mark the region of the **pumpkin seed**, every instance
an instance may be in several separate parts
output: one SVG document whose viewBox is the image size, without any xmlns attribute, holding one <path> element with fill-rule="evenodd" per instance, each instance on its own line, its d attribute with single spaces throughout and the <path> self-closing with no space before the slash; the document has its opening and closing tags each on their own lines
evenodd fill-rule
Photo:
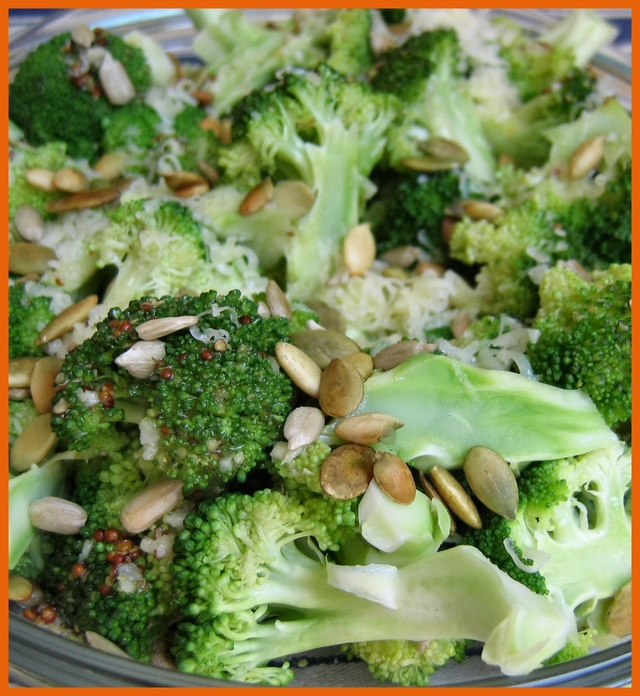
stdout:
<svg viewBox="0 0 640 696">
<path fill-rule="evenodd" d="M 62 367 L 63 361 L 55 356 L 47 356 L 38 360 L 33 370 L 30 385 L 31 392 L 34 403 L 37 409 L 41 413 L 47 413 L 51 410 L 54 397 L 56 393 L 56 378 Z"/>
<path fill-rule="evenodd" d="M 272 199 L 274 191 L 274 186 L 271 178 L 267 177 L 266 179 L 252 189 L 245 197 L 240 206 L 239 211 L 241 215 L 250 215 L 260 210 Z"/>
<path fill-rule="evenodd" d="M 266 297 L 267 303 L 271 316 L 279 317 L 283 317 L 288 319 L 292 319 L 292 308 L 286 295 L 275 281 L 271 280 L 268 283 L 266 290 Z"/>
<path fill-rule="evenodd" d="M 394 267 L 402 268 L 403 269 L 411 267 L 418 259 L 421 253 L 420 247 L 417 247 L 408 245 L 406 246 L 396 247 L 387 251 L 381 256 L 381 260 L 389 264 Z"/>
<path fill-rule="evenodd" d="M 579 179 L 585 176 L 599 165 L 604 155 L 605 135 L 597 135 L 588 139 L 579 146 L 573 154 L 569 162 L 569 176 L 573 179 Z"/>
<path fill-rule="evenodd" d="M 293 344 L 305 352 L 323 369 L 327 367 L 333 359 L 340 359 L 361 351 L 357 343 L 341 332 L 329 329 L 321 330 L 306 329 L 292 334 L 291 339 Z"/>
<path fill-rule="evenodd" d="M 373 372 L 373 359 L 369 354 L 361 351 L 357 351 L 341 358 L 344 362 L 354 366 L 359 373 L 363 381 L 369 378 Z"/>
<path fill-rule="evenodd" d="M 373 472 L 375 461 L 375 452 L 371 448 L 353 444 L 339 446 L 333 450 L 324 461 L 321 469 L 320 480 L 322 489 L 327 495 L 340 500 L 348 500 L 359 496 L 365 493 L 373 477 Z"/>
<path fill-rule="evenodd" d="M 335 426 L 335 432 L 337 436 L 343 440 L 356 444 L 367 445 L 379 442 L 392 433 L 403 426 L 403 423 L 391 415 L 379 412 L 373 412 L 371 413 L 365 413 L 347 417 Z"/>
<path fill-rule="evenodd" d="M 364 383 L 356 367 L 339 359 L 333 359 L 327 367 L 322 371 L 318 395 L 320 406 L 325 413 L 333 417 L 340 418 L 352 413 L 360 404 L 364 396 Z"/>
<path fill-rule="evenodd" d="M 125 506 L 121 514 L 121 522 L 125 530 L 133 535 L 144 531 L 166 514 L 172 511 L 182 500 L 183 482 L 175 479 L 162 479 L 136 494 Z"/>
<path fill-rule="evenodd" d="M 115 200 L 120 196 L 120 191 L 117 187 L 109 188 L 89 189 L 63 197 L 47 203 L 46 208 L 47 212 L 58 213 L 97 207 Z"/>
<path fill-rule="evenodd" d="M 417 340 L 409 340 L 405 341 L 400 341 L 385 348 L 380 351 L 373 356 L 373 365 L 375 369 L 386 370 L 390 370 L 415 355 L 427 352 L 433 352 L 437 349 L 437 345 L 427 343 Z"/>
<path fill-rule="evenodd" d="M 479 513 L 475 504 L 464 488 L 450 472 L 437 464 L 428 471 L 428 475 L 446 506 L 450 511 L 469 526 L 475 529 L 482 529 L 482 522 Z"/>
<path fill-rule="evenodd" d="M 209 188 L 209 183 L 203 176 L 189 171 L 176 171 L 163 175 L 166 184 L 172 191 L 177 193 L 181 190 L 196 185 L 205 185 L 207 191 Z"/>
<path fill-rule="evenodd" d="M 315 399 L 318 395 L 322 373 L 322 371 L 319 366 L 303 351 L 291 343 L 283 342 L 278 342 L 275 347 L 276 357 L 280 366 L 298 388 Z"/>
<path fill-rule="evenodd" d="M 473 492 L 484 505 L 497 514 L 509 520 L 514 520 L 517 513 L 519 501 L 518 485 L 514 474 L 505 459 L 498 453 L 488 447 L 480 446 L 474 446 L 468 452 L 464 460 L 463 471 Z"/>
<path fill-rule="evenodd" d="M 27 470 L 34 464 L 40 463 L 54 447 L 57 441 L 57 437 L 51 428 L 51 413 L 46 413 L 38 416 L 28 424 L 14 442 L 10 452 L 10 463 L 13 470 L 17 472 L 22 472 Z"/>
<path fill-rule="evenodd" d="M 464 148 L 457 143 L 448 139 L 437 137 L 433 137 L 418 144 L 419 149 L 428 156 L 436 160 L 457 165 L 465 165 L 469 160 L 469 154 Z"/>
<path fill-rule="evenodd" d="M 608 610 L 606 618 L 607 626 L 609 630 L 613 635 L 621 638 L 632 633 L 632 589 L 630 580 L 616 594 Z"/>
<path fill-rule="evenodd" d="M 401 165 L 410 170 L 422 172 L 434 172 L 451 170 L 459 166 L 459 162 L 443 160 L 436 157 L 424 155 L 425 156 L 418 156 L 405 158 L 401 160 Z"/>
<path fill-rule="evenodd" d="M 171 334 L 177 331 L 197 325 L 199 317 L 191 315 L 183 315 L 185 316 L 157 318 L 151 319 L 140 324 L 136 328 L 136 332 L 139 338 L 143 340 L 154 340 Z"/>
<path fill-rule="evenodd" d="M 309 213 L 315 202 L 315 195 L 311 190 L 303 181 L 293 180 L 284 180 L 276 184 L 273 194 L 273 200 L 279 208 L 287 212 L 292 220 L 298 219 Z"/>
<path fill-rule="evenodd" d="M 29 519 L 36 528 L 54 533 L 71 535 L 79 533 L 88 518 L 87 513 L 83 507 L 69 500 L 53 496 L 47 496 L 34 501 L 29 508 Z"/>
<path fill-rule="evenodd" d="M 15 225 L 20 235 L 25 241 L 30 242 L 37 243 L 41 242 L 45 232 L 45 224 L 41 214 L 38 210 L 31 206 L 26 205 L 18 208 L 15 213 L 14 219 Z"/>
<path fill-rule="evenodd" d="M 28 357 L 10 359 L 9 367 L 9 389 L 24 388 L 29 388 L 31 383 L 31 376 L 35 366 L 40 358 Z"/>
<path fill-rule="evenodd" d="M 325 417 L 322 411 L 314 407 L 302 406 L 292 410 L 285 422 L 283 432 L 284 436 L 288 443 L 289 449 L 296 449 L 309 444 L 315 441 L 323 430 L 325 423 Z"/>
<path fill-rule="evenodd" d="M 89 295 L 66 309 L 58 315 L 42 330 L 35 342 L 40 345 L 50 342 L 73 330 L 76 323 L 84 321 L 87 319 L 91 311 L 98 303 L 98 295 Z"/>
<path fill-rule="evenodd" d="M 56 254 L 54 250 L 49 247 L 39 244 L 28 242 L 17 242 L 9 245 L 9 268 L 10 272 L 22 275 L 35 274 L 40 275 L 49 269 L 51 261 L 56 258 Z"/>
<path fill-rule="evenodd" d="M 373 470 L 374 479 L 382 490 L 393 500 L 398 503 L 408 505 L 414 501 L 416 494 L 416 485 L 410 468 L 399 456 L 390 452 L 377 452 Z"/>
<path fill-rule="evenodd" d="M 76 193 L 84 190 L 87 188 L 88 182 L 87 177 L 80 171 L 76 169 L 68 167 L 66 167 L 56 172 L 53 178 L 53 186 L 59 191 L 70 193 Z"/>
<path fill-rule="evenodd" d="M 365 274 L 372 266 L 376 257 L 376 243 L 369 223 L 363 223 L 351 228 L 345 237 L 343 245 L 343 262 L 351 276 L 360 276 Z"/>
<path fill-rule="evenodd" d="M 424 493 L 431 499 L 436 499 L 450 512 L 444 501 L 434 486 L 429 481 L 423 471 L 419 471 L 419 480 Z M 450 513 L 450 536 L 456 533 L 456 525 L 454 516 Z"/>
</svg>

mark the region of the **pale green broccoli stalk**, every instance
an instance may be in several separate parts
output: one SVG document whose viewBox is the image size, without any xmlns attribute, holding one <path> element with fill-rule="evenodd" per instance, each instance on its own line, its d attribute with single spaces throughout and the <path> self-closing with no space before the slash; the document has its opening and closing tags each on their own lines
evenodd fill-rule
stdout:
<svg viewBox="0 0 640 696">
<path fill-rule="evenodd" d="M 558 389 L 511 372 L 473 367 L 442 355 L 422 353 L 413 357 L 391 370 L 375 372 L 365 383 L 365 395 L 361 404 L 352 415 L 373 412 L 382 412 L 392 415 L 404 424 L 396 433 L 393 441 L 372 445 L 392 452 L 419 469 L 426 469 L 436 464 L 449 468 L 461 468 L 466 453 L 473 445 L 483 445 L 498 452 L 513 465 L 577 455 L 611 445 L 616 439 L 591 400 L 579 391 Z"/>
<path fill-rule="evenodd" d="M 536 667 L 562 647 L 574 625 L 573 618 L 547 600 L 510 579 L 472 547 L 460 547 L 430 555 L 400 568 L 389 565 L 336 566 L 319 550 L 330 544 L 336 532 L 333 522 L 309 511 L 305 502 L 292 493 L 263 490 L 251 495 L 233 494 L 205 501 L 188 517 L 175 545 L 174 594 L 184 617 L 177 627 L 175 652 L 178 668 L 187 672 L 248 682 L 280 685 L 288 683 L 294 675 L 287 662 L 281 668 L 267 663 L 296 651 L 354 642 L 403 639 L 418 641 L 445 638 L 468 638 L 486 641 L 484 659 L 510 674 L 522 674 Z"/>
<path fill-rule="evenodd" d="M 251 187 L 268 175 L 277 183 L 285 179 L 301 180 L 315 196 L 310 210 L 283 236 L 283 230 L 264 229 L 261 235 L 279 245 L 286 245 L 286 290 L 292 299 L 306 300 L 313 297 L 340 265 L 342 242 L 347 232 L 359 222 L 365 201 L 374 192 L 368 177 L 382 156 L 386 140 L 386 131 L 395 114 L 395 100 L 386 95 L 376 94 L 364 84 L 351 81 L 326 66 L 321 66 L 318 72 L 293 71 L 285 73 L 275 88 L 252 93 L 238 105 L 233 116 L 234 142 L 220 152 L 219 164 L 230 182 L 243 180 Z"/>
</svg>

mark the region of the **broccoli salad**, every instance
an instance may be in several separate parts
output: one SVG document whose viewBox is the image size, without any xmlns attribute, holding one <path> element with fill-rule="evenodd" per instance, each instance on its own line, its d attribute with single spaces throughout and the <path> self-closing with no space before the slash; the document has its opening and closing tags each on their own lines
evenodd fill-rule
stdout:
<svg viewBox="0 0 640 696">
<path fill-rule="evenodd" d="M 631 634 L 631 115 L 591 59 L 615 38 L 616 29 L 593 11 L 575 10 L 535 35 L 505 15 L 469 10 L 304 10 L 266 22 L 238 10 L 192 9 L 192 59 L 179 59 L 144 31 L 105 30 L 84 25 L 45 41 L 26 56 L 10 83 L 9 293 L 10 602 L 25 619 L 97 648 L 187 673 L 253 684 L 287 685 L 296 677 L 294 655 L 332 646 L 346 659 L 362 662 L 382 684 L 426 686 L 436 670 L 475 651 L 502 674 L 516 677 L 616 644 Z"/>
</svg>

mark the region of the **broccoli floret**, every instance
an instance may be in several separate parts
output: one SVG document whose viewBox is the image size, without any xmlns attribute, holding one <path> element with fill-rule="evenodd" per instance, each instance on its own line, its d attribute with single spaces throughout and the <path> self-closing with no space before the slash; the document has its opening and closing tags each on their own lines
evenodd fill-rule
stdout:
<svg viewBox="0 0 640 696">
<path fill-rule="evenodd" d="M 199 162 L 210 163 L 215 160 L 220 141 L 213 130 L 204 128 L 200 125 L 207 116 L 206 112 L 200 107 L 188 105 L 175 117 L 173 125 L 174 137 L 182 144 L 183 152 L 177 156 L 183 170 L 200 173 Z"/>
<path fill-rule="evenodd" d="M 44 350 L 37 340 L 41 331 L 62 311 L 72 304 L 71 297 L 58 288 L 49 288 L 37 282 L 29 280 L 10 284 L 9 289 L 9 355 L 10 359 L 22 357 L 44 357 Z"/>
<path fill-rule="evenodd" d="M 501 44 L 501 55 L 507 61 L 509 79 L 517 86 L 523 101 L 527 101 L 539 95 L 559 81 L 563 79 L 575 68 L 584 68 L 598 51 L 613 40 L 617 32 L 615 28 L 593 12 L 583 10 L 570 13 L 563 19 L 535 37 L 529 34 L 523 26 L 506 19 L 498 19 L 495 24 L 502 29 Z"/>
<path fill-rule="evenodd" d="M 612 598 L 631 576 L 631 518 L 627 507 L 631 481 L 631 454 L 621 443 L 573 458 L 531 463 L 518 478 L 520 501 L 516 519 L 510 522 L 486 510 L 484 520 L 488 524 L 481 530 L 462 531 L 462 541 L 476 546 L 505 572 L 535 591 L 561 597 L 576 614 L 580 630 L 590 627 L 607 632 L 598 622 L 596 609 L 599 602 Z"/>
<path fill-rule="evenodd" d="M 402 8 L 390 8 L 386 9 L 381 9 L 380 13 L 386 24 L 392 25 L 400 23 L 404 21 L 406 17 L 407 10 Z"/>
<path fill-rule="evenodd" d="M 225 296 L 210 291 L 198 296 L 147 298 L 132 302 L 125 310 L 111 309 L 107 318 L 98 324 L 95 333 L 68 355 L 62 368 L 65 380 L 55 398 L 67 408 L 54 414 L 52 425 L 64 446 L 80 452 L 95 447 L 96 438 L 113 437 L 130 423 L 139 424 L 143 459 L 154 462 L 160 474 L 183 480 L 185 493 L 236 478 L 244 480 L 248 471 L 268 457 L 268 448 L 281 437 L 282 426 L 290 410 L 293 390 L 289 377 L 274 368 L 275 344 L 288 339 L 289 324 L 283 317 L 260 318 L 256 304 L 235 290 Z M 152 341 L 139 341 L 135 328 L 151 319 L 197 317 L 197 324 L 190 329 L 175 330 Z M 120 362 L 119 357 L 133 349 L 133 363 Z M 137 372 L 136 351 L 141 351 L 143 374 Z M 152 356 L 143 350 L 152 346 L 161 350 Z"/>
<path fill-rule="evenodd" d="M 174 565 L 175 597 L 183 616 L 176 633 L 175 654 L 178 668 L 189 673 L 283 686 L 294 677 L 288 663 L 269 667 L 268 662 L 292 653 L 330 645 L 379 640 L 423 640 L 467 637 L 486 641 L 484 658 L 513 674 L 535 667 L 564 645 L 573 623 L 560 609 L 514 582 L 471 547 L 460 547 L 436 553 L 400 568 L 389 565 L 361 566 L 337 566 L 317 552 L 333 540 L 335 532 L 323 519 L 309 514 L 308 507 L 295 494 L 264 490 L 249 496 L 238 493 L 203 502 L 185 521 L 185 527 L 176 540 Z M 316 553 L 309 553 L 309 540 Z"/>
<path fill-rule="evenodd" d="M 84 50 L 73 42 L 70 33 L 63 33 L 42 44 L 25 58 L 10 88 L 10 118 L 23 130 L 28 141 L 35 145 L 59 141 L 67 144 L 67 153 L 72 157 L 93 160 L 100 152 L 104 132 L 102 120 L 119 107 L 112 104 L 103 93 L 97 66 L 91 63 Z M 96 31 L 95 46 L 104 48 L 117 61 L 123 65 L 137 94 L 145 93 L 151 82 L 151 74 L 143 53 L 139 48 L 126 44 L 122 38 L 106 32 Z"/>
<path fill-rule="evenodd" d="M 38 210 L 45 219 L 53 216 L 46 209 L 47 204 L 64 194 L 60 192 L 50 192 L 37 188 L 27 181 L 26 174 L 33 169 L 43 169 L 55 172 L 71 164 L 71 160 L 67 157 L 65 143 L 56 142 L 46 143 L 36 147 L 19 142 L 11 144 L 10 151 L 9 219 L 13 220 L 16 210 L 23 206 L 30 206 Z"/>
<path fill-rule="evenodd" d="M 362 8 L 356 9 L 342 9 L 337 11 L 333 19 L 328 26 L 329 47 L 326 62 L 332 68 L 345 75 L 357 77 L 364 74 L 371 66 L 373 62 L 373 54 L 370 40 L 371 24 L 371 10 Z"/>
<path fill-rule="evenodd" d="M 403 686 L 416 687 L 429 685 L 431 677 L 435 671 L 453 659 L 460 662 L 464 661 L 469 641 L 436 639 L 427 641 L 384 640 L 355 643 L 344 646 L 344 650 L 349 657 L 365 660 L 373 676 L 381 681 L 388 681 Z"/>
<path fill-rule="evenodd" d="M 412 36 L 400 46 L 388 50 L 379 56 L 372 82 L 376 90 L 397 95 L 403 102 L 402 113 L 389 132 L 388 159 L 392 166 L 401 167 L 404 160 L 421 156 L 420 143 L 434 137 L 451 140 L 462 148 L 468 158 L 464 169 L 480 181 L 492 181 L 496 164 L 490 145 L 484 134 L 477 109 L 472 99 L 466 94 L 464 86 L 467 67 L 464 62 L 458 37 L 455 29 L 439 29 Z"/>
<path fill-rule="evenodd" d="M 542 382 L 566 389 L 583 391 L 591 398 L 610 427 L 620 427 L 631 418 L 631 264 L 612 265 L 607 271 L 594 271 L 592 281 L 583 278 L 567 265 L 557 265 L 544 275 L 540 288 L 541 305 L 533 326 L 540 331 L 540 338 L 529 347 L 528 353 L 534 371 Z"/>
<path fill-rule="evenodd" d="M 449 171 L 425 174 L 409 173 L 397 179 L 392 186 L 381 188 L 379 196 L 372 200 L 372 206 L 383 205 L 384 214 L 373 224 L 373 230 L 379 255 L 390 249 L 407 245 L 419 246 L 431 253 L 438 252 L 442 246 L 442 226 L 447 207 L 462 197 L 459 172 Z"/>
<path fill-rule="evenodd" d="M 512 464 L 577 455 L 608 445 L 617 440 L 589 398 L 579 391 L 558 389 L 512 372 L 473 367 L 443 355 L 421 353 L 387 371 L 376 371 L 365 383 L 365 394 L 362 403 L 352 414 L 383 412 L 393 416 L 404 425 L 396 431 L 393 441 L 370 445 L 376 449 L 384 448 L 420 470 L 436 464 L 449 468 L 460 468 L 467 452 L 474 445 L 482 444 L 498 452 Z M 343 419 L 336 419 L 329 429 Z"/>
<path fill-rule="evenodd" d="M 233 116 L 234 142 L 221 152 L 219 162 L 231 182 L 241 179 L 255 185 L 268 174 L 276 184 L 283 179 L 301 180 L 313 194 L 311 210 L 291 225 L 276 229 L 261 228 L 259 245 L 267 239 L 286 256 L 286 289 L 291 299 L 305 300 L 313 297 L 339 265 L 343 240 L 347 232 L 358 223 L 366 200 L 372 192 L 368 177 L 383 153 L 387 128 L 395 114 L 395 101 L 386 95 L 375 94 L 364 84 L 350 81 L 326 66 L 321 66 L 318 72 L 286 72 L 275 88 L 251 94 L 237 106 Z"/>
<path fill-rule="evenodd" d="M 10 399 L 9 404 L 9 441 L 11 445 L 22 432 L 26 426 L 38 416 L 39 412 L 31 398 L 26 398 L 19 400 Z"/>
</svg>

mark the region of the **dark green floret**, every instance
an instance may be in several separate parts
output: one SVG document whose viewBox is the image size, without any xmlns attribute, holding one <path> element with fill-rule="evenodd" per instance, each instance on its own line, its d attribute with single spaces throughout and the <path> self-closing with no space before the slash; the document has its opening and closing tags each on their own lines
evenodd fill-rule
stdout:
<svg viewBox="0 0 640 696">
<path fill-rule="evenodd" d="M 156 144 L 161 123 L 161 116 L 154 108 L 141 102 L 135 101 L 112 111 L 105 116 L 102 123 L 104 129 L 103 142 L 103 148 L 105 152 L 119 152 L 126 153 L 127 159 L 125 167 L 128 174 L 145 174 L 148 170 L 147 154 L 153 149 Z"/>
</svg>

